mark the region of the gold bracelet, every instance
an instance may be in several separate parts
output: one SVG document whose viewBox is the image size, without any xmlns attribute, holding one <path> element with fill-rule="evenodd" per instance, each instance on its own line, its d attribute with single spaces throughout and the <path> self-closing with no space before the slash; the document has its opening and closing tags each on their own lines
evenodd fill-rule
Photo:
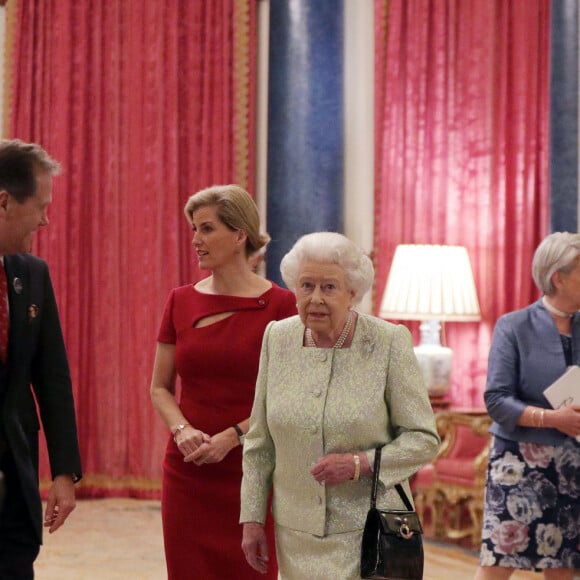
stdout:
<svg viewBox="0 0 580 580">
<path fill-rule="evenodd" d="M 171 432 L 172 433 L 174 442 L 177 443 L 176 438 L 178 433 L 179 433 L 184 429 L 190 425 L 190 424 L 186 422 L 176 426 Z"/>
<path fill-rule="evenodd" d="M 540 417 L 539 426 L 542 428 L 544 428 L 544 421 L 545 409 L 542 409 L 540 412 Z"/>
<path fill-rule="evenodd" d="M 538 411 L 538 409 L 536 408 L 534 408 L 531 413 L 531 418 L 532 426 L 535 427 L 537 426 L 535 418 L 535 416 Z"/>
<path fill-rule="evenodd" d="M 355 468 L 353 479 L 353 481 L 358 481 L 360 478 L 360 458 L 358 454 L 354 454 L 353 456 Z"/>
</svg>

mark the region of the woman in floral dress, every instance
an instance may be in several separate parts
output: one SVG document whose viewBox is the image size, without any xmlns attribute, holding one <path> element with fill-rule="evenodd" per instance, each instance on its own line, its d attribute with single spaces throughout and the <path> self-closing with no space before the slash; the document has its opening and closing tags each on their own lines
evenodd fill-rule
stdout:
<svg viewBox="0 0 580 580">
<path fill-rule="evenodd" d="M 532 267 L 533 279 L 544 296 L 526 308 L 502 316 L 496 324 L 490 353 L 485 402 L 493 423 L 490 430 L 494 436 L 488 465 L 480 562 L 475 580 L 508 579 L 515 569 L 542 571 L 545 579 L 571 580 L 580 568 L 580 406 L 572 405 L 552 409 L 543 391 L 563 374 L 570 365 L 580 365 L 580 281 L 580 234 L 554 233 L 544 239 L 535 251 Z"/>
</svg>

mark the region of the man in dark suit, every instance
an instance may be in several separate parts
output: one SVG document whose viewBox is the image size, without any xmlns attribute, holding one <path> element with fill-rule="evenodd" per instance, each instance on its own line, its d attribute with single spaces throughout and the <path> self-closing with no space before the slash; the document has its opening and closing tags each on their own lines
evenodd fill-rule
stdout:
<svg viewBox="0 0 580 580">
<path fill-rule="evenodd" d="M 73 397 L 68 363 L 55 298 L 47 265 L 44 261 L 29 254 L 34 231 L 48 224 L 47 210 L 52 198 L 52 177 L 59 172 L 59 166 L 40 146 L 16 140 L 1 140 L 0 148 L 0 276 L 6 275 L 5 280 L 0 279 L 0 468 L 4 481 L 4 500 L 0 510 L 0 580 L 34 578 L 33 566 L 42 542 L 42 507 L 38 486 L 38 433 L 40 424 L 37 407 L 40 414 L 47 444 L 52 476 L 44 518 L 44 525 L 51 534 L 62 525 L 75 506 L 74 482 L 82 477 Z"/>
</svg>

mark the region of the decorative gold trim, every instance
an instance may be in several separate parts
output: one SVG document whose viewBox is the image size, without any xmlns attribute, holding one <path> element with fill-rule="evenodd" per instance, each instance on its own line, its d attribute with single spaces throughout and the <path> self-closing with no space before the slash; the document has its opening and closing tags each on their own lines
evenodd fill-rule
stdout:
<svg viewBox="0 0 580 580">
<path fill-rule="evenodd" d="M 77 485 L 78 489 L 89 488 L 97 488 L 103 490 L 120 490 L 151 491 L 156 492 L 161 490 L 161 479 L 151 479 L 129 476 L 117 478 L 102 474 L 90 474 L 84 476 Z M 52 481 L 48 479 L 42 479 L 40 483 L 40 490 L 45 491 L 49 489 Z"/>
<path fill-rule="evenodd" d="M 14 60 L 18 11 L 20 7 L 20 0 L 10 0 L 5 3 L 5 14 L 6 24 L 5 28 L 4 59 L 4 68 L 2 72 L 3 84 L 3 97 L 2 126 L 0 130 L 2 137 L 9 137 L 11 130 L 11 116 L 13 111 L 14 79 Z"/>
<path fill-rule="evenodd" d="M 379 197 L 381 178 L 380 161 L 381 141 L 380 137 L 383 125 L 382 118 L 383 103 L 379 101 L 384 97 L 384 90 L 377 91 L 378 65 L 381 64 L 386 70 L 386 58 L 389 28 L 390 0 L 383 0 L 379 8 L 375 2 L 374 16 L 377 21 L 380 17 L 380 24 L 381 41 L 378 41 L 375 24 L 375 51 L 374 62 L 375 74 L 374 89 L 375 123 L 374 156 L 375 160 L 374 179 L 374 200 L 375 204 L 373 246 L 371 257 L 375 271 L 379 271 L 378 259 L 380 254 L 379 241 L 380 236 L 379 219 L 382 201 Z M 371 300 L 375 313 L 379 311 L 380 303 L 379 288 L 380 280 L 375 275 L 371 291 Z M 386 269 L 384 276 L 385 287 L 388 274 Z M 379 49 L 383 53 L 379 58 Z"/>
<path fill-rule="evenodd" d="M 233 30 L 234 50 L 233 58 L 234 116 L 234 148 L 235 182 L 246 189 L 250 186 L 249 165 L 250 145 L 253 141 L 250 136 L 250 87 L 251 83 L 250 42 L 250 32 L 251 28 L 250 15 L 250 0 L 234 0 L 234 26 Z"/>
</svg>

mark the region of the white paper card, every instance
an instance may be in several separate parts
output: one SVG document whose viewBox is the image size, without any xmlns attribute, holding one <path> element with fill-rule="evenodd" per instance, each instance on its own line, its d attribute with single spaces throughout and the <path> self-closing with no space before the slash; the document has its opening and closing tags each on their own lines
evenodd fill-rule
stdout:
<svg viewBox="0 0 580 580">
<path fill-rule="evenodd" d="M 544 394 L 554 409 L 573 404 L 580 405 L 580 366 L 570 366 L 565 373 L 544 390 Z M 580 442 L 580 436 L 575 438 Z"/>
</svg>

